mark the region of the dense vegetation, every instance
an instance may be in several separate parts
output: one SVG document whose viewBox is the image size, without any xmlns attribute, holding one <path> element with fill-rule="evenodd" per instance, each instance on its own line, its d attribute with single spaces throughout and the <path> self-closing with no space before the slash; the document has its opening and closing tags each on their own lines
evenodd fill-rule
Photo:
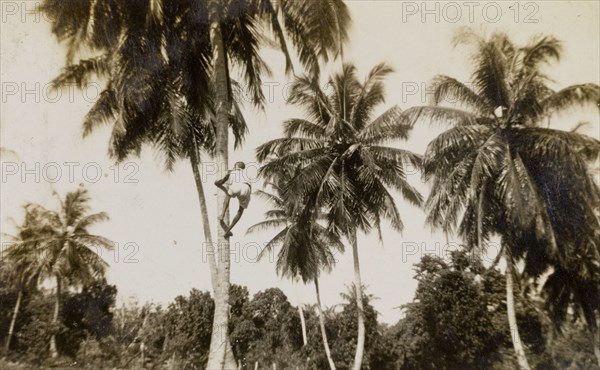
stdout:
<svg viewBox="0 0 600 370">
<path fill-rule="evenodd" d="M 132 301 L 120 306 L 115 305 L 116 288 L 102 279 L 79 290 L 63 293 L 64 308 L 61 313 L 57 341 L 61 357 L 50 361 L 49 343 L 53 294 L 45 289 L 29 289 L 25 293 L 10 354 L 0 364 L 10 369 L 40 365 L 74 366 L 91 369 L 112 368 L 137 369 L 202 369 L 206 364 L 210 342 L 214 302 L 209 293 L 193 290 L 186 296 L 179 296 L 166 307 Z M 403 307 L 404 317 L 393 326 L 380 323 L 376 312 L 369 302 L 376 297 L 363 296 L 367 343 L 363 365 L 365 369 L 514 369 L 504 298 L 504 284 L 502 275 L 497 269 L 486 269 L 463 252 L 455 252 L 449 262 L 434 256 L 425 256 L 414 268 L 419 282 L 415 301 Z M 288 369 L 320 369 L 329 367 L 323 349 L 316 306 L 304 306 L 302 310 L 306 324 L 307 339 L 304 345 L 299 309 L 291 304 L 281 290 L 272 287 L 250 297 L 246 287 L 231 285 L 231 335 L 235 357 L 242 369 L 267 368 Z M 552 329 L 535 294 L 519 296 L 517 307 L 519 325 L 535 369 L 597 369 L 589 337 L 580 335 L 583 329 L 580 323 L 570 321 L 559 335 L 550 340 Z M 325 323 L 334 361 L 339 369 L 350 369 L 356 341 L 356 302 L 353 290 L 349 289 L 342 297 L 341 304 L 324 310 Z M 0 288 L 0 340 L 5 340 L 17 293 L 3 278 Z"/>
</svg>

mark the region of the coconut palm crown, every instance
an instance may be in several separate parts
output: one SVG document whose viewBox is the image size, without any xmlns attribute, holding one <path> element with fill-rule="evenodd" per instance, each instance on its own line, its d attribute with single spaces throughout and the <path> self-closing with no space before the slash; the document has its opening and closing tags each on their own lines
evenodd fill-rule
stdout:
<svg viewBox="0 0 600 370">
<path fill-rule="evenodd" d="M 395 105 L 373 120 L 374 110 L 385 101 L 383 79 L 393 70 L 384 64 L 374 67 L 363 82 L 359 81 L 355 66 L 346 64 L 341 72 L 331 77 L 325 91 L 316 80 L 306 77 L 299 77 L 290 88 L 290 102 L 305 109 L 306 119 L 291 119 L 283 123 L 286 137 L 269 141 L 257 149 L 257 159 L 267 162 L 261 169 L 261 173 L 268 178 L 276 175 L 281 168 L 287 166 L 300 166 L 299 170 L 282 189 L 283 195 L 292 199 L 301 199 L 309 194 L 315 197 L 315 211 L 323 207 L 331 229 L 343 235 L 349 235 L 354 228 L 368 232 L 374 227 L 379 231 L 382 219 L 388 220 L 393 228 L 401 230 L 403 225 L 392 194 L 388 189 L 398 190 L 412 204 L 421 205 L 422 198 L 418 191 L 407 181 L 408 167 L 416 168 L 420 165 L 421 157 L 409 151 L 384 145 L 389 141 L 396 139 L 407 139 L 411 126 L 407 125 L 400 119 L 401 109 Z"/>
<path fill-rule="evenodd" d="M 578 244 L 580 235 L 591 235 L 599 226 L 594 210 L 600 203 L 598 186 L 588 171 L 588 163 L 597 159 L 600 152 L 600 141 L 574 132 L 546 128 L 553 115 L 573 107 L 598 105 L 600 101 L 600 86 L 592 84 L 574 85 L 555 91 L 549 87 L 551 80 L 542 70 L 545 65 L 560 58 L 562 46 L 554 37 L 539 37 L 522 47 L 514 45 L 505 34 L 497 33 L 486 39 L 470 31 L 462 31 L 455 39 L 456 44 L 465 44 L 474 48 L 472 56 L 472 83 L 468 86 L 451 77 L 439 76 L 435 78 L 436 87 L 431 105 L 412 108 L 404 113 L 410 124 L 420 121 L 445 123 L 451 126 L 428 145 L 423 161 L 424 179 L 433 181 L 432 191 L 426 203 L 429 223 L 448 232 L 456 231 L 467 239 L 470 245 L 479 247 L 494 234 L 501 234 L 514 258 L 526 257 L 526 270 L 535 276 L 545 270 L 549 263 L 566 257 L 567 245 Z M 458 102 L 453 106 L 448 105 L 448 101 Z"/>
</svg>

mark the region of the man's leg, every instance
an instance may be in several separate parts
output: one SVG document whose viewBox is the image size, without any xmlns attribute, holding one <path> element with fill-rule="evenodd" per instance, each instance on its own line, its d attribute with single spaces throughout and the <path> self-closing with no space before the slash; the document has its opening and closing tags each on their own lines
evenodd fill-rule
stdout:
<svg viewBox="0 0 600 370">
<path fill-rule="evenodd" d="M 225 186 L 224 187 L 225 182 L 224 179 L 219 179 L 221 180 L 216 180 L 214 183 L 215 185 L 224 191 L 226 191 Z"/>
<path fill-rule="evenodd" d="M 237 212 L 234 218 L 231 222 L 227 230 L 226 231 L 226 236 L 230 236 L 232 235 L 231 231 L 232 229 L 237 223 L 241 217 L 244 211 L 244 209 L 243 207 L 239 207 Z"/>
<path fill-rule="evenodd" d="M 228 237 L 227 235 L 229 232 L 229 228 L 225 222 L 224 223 L 225 214 L 228 210 L 231 197 L 225 189 L 226 195 L 224 200 L 223 209 L 221 215 L 219 215 L 218 219 L 220 224 L 222 228 L 225 232 L 226 233 L 226 237 Z"/>
<path fill-rule="evenodd" d="M 226 176 L 221 179 L 214 182 L 214 184 L 226 194 L 224 201 L 222 213 L 219 215 L 218 219 L 222 225 L 223 229 L 227 229 L 227 227 L 224 223 L 223 220 L 228 209 L 231 196 L 230 196 L 228 188 L 224 186 L 225 183 L 229 177 L 229 173 Z"/>
<path fill-rule="evenodd" d="M 225 190 L 226 196 L 225 196 L 223 205 L 223 209 L 221 214 L 218 218 L 220 222 L 224 222 L 223 221 L 225 217 L 225 214 L 227 211 L 228 210 L 231 197 L 228 193 L 226 188 Z"/>
</svg>

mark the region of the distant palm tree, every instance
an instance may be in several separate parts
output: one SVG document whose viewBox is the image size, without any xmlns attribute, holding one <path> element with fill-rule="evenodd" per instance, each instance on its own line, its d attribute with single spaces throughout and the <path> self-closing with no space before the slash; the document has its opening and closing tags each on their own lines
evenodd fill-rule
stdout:
<svg viewBox="0 0 600 370">
<path fill-rule="evenodd" d="M 276 44 L 286 57 L 286 72 L 293 72 L 288 41 L 295 47 L 300 61 L 312 74 L 318 74 L 319 62 L 336 57 L 347 38 L 347 31 L 350 21 L 348 10 L 342 0 L 226 0 L 191 0 L 171 1 L 149 0 L 86 0 L 67 5 L 61 0 L 45 0 L 41 8 L 53 21 L 53 33 L 68 46 L 65 80 L 59 77 L 56 82 L 75 80 L 79 84 L 85 84 L 94 73 L 103 76 L 110 70 L 115 79 L 111 79 L 84 123 L 84 133 L 93 121 L 117 121 L 111 139 L 114 156 L 121 158 L 138 151 L 141 143 L 145 142 L 153 122 L 172 104 L 164 88 L 175 84 L 186 104 L 194 107 L 196 112 L 214 111 L 212 121 L 214 153 L 220 178 L 228 165 L 228 128 L 236 129 L 232 122 L 233 109 L 231 67 L 238 66 L 252 102 L 261 107 L 265 101 L 261 87 L 263 77 L 271 72 L 259 55 L 260 46 Z M 221 263 L 217 266 L 213 255 L 209 256 L 216 305 L 212 345 L 208 367 L 218 369 L 235 366 L 228 338 L 229 242 L 218 228 Z M 95 49 L 101 55 L 72 64 L 80 50 Z M 218 191 L 217 216 L 222 213 L 223 193 Z M 275 38 L 274 42 L 266 37 L 269 33 Z M 209 228 L 205 222 L 205 237 Z"/>
<path fill-rule="evenodd" d="M 113 250 L 113 242 L 102 236 L 90 234 L 89 228 L 99 222 L 108 220 L 108 215 L 104 212 L 89 214 L 90 209 L 89 204 L 90 199 L 86 189 L 81 188 L 68 193 L 64 199 L 60 199 L 60 209 L 56 211 L 47 209 L 37 204 L 28 204 L 26 207 L 40 224 L 35 226 L 33 234 L 25 240 L 13 243 L 9 248 L 9 255 L 17 256 L 26 254 L 35 258 L 34 262 L 25 261 L 35 267 L 32 273 L 42 279 L 52 278 L 56 281 L 56 294 L 54 311 L 52 321 L 54 326 L 58 326 L 63 285 L 84 285 L 92 282 L 104 276 L 107 264 L 99 255 L 102 249 Z M 53 330 L 50 342 L 50 351 L 53 358 L 58 357 L 56 342 L 56 330 Z"/>
<path fill-rule="evenodd" d="M 39 276 L 38 263 L 39 260 L 36 255 L 38 243 L 37 239 L 41 233 L 43 233 L 41 215 L 39 211 L 34 207 L 24 206 L 25 215 L 23 223 L 17 226 L 17 232 L 15 236 L 2 234 L 8 237 L 9 241 L 6 249 L 2 251 L 1 257 L 9 268 L 8 278 L 14 282 L 17 290 L 17 297 L 13 311 L 5 344 L 5 353 L 9 352 L 12 339 L 24 292 L 29 285 L 36 284 Z"/>
<path fill-rule="evenodd" d="M 321 304 L 318 278 L 322 270 L 330 271 L 335 263 L 334 253 L 344 251 L 344 245 L 336 234 L 332 233 L 313 219 L 313 215 L 308 203 L 298 204 L 285 200 L 282 196 L 282 187 L 276 183 L 268 183 L 274 192 L 258 190 L 256 194 L 266 200 L 271 208 L 265 214 L 265 220 L 253 225 L 248 229 L 248 233 L 268 229 L 274 229 L 278 232 L 265 246 L 259 257 L 262 258 L 279 248 L 276 265 L 277 272 L 282 276 L 295 280 L 301 280 L 305 283 L 313 282 L 315 286 L 321 333 L 328 362 L 331 369 L 335 370 L 335 365 L 332 358 L 325 328 L 325 320 Z M 280 174 L 277 182 L 283 184 L 291 177 L 292 171 Z"/>
<path fill-rule="evenodd" d="M 372 118 L 375 108 L 384 101 L 384 90 L 383 79 L 393 70 L 384 64 L 380 64 L 371 70 L 364 82 L 359 82 L 354 65 L 344 65 L 343 70 L 329 79 L 326 92 L 315 77 L 302 77 L 295 80 L 290 89 L 290 102 L 306 109 L 306 119 L 292 119 L 285 122 L 285 137 L 265 143 L 257 149 L 257 159 L 268 162 L 261 168 L 261 173 L 267 178 L 277 175 L 280 170 L 289 166 L 300 168 L 283 189 L 283 197 L 297 203 L 308 196 L 314 199 L 312 210 L 316 215 L 323 208 L 330 230 L 347 238 L 352 245 L 355 275 L 355 287 L 357 296 L 361 296 L 362 285 L 358 255 L 357 231 L 369 232 L 373 227 L 377 229 L 381 238 L 380 224 L 382 219 L 387 219 L 395 230 L 402 230 L 403 224 L 389 188 L 398 191 L 412 204 L 421 205 L 422 198 L 418 191 L 407 182 L 407 165 L 420 166 L 421 158 L 410 151 L 386 146 L 386 142 L 396 139 L 407 139 L 411 127 L 402 122 L 400 109 L 394 106 L 375 119 Z M 358 330 L 356 352 L 353 369 L 360 370 L 364 351 L 365 329 L 362 301 L 358 300 Z"/>
<path fill-rule="evenodd" d="M 507 309 L 512 338 L 519 365 L 523 369 L 530 369 L 519 337 L 512 294 L 514 262 L 524 259 L 527 274 L 538 276 L 551 265 L 561 265 L 567 257 L 568 245 L 576 243 L 580 235 L 591 235 L 598 227 L 598 220 L 593 211 L 600 203 L 597 185 L 587 171 L 586 163 L 599 157 L 600 141 L 576 133 L 543 128 L 554 113 L 573 107 L 600 104 L 600 87 L 592 84 L 570 86 L 557 92 L 548 87 L 549 78 L 541 71 L 543 65 L 561 56 L 561 43 L 552 37 L 538 37 L 523 47 L 515 46 L 505 34 L 497 33 L 486 39 L 468 30 L 458 34 L 454 43 L 474 46 L 472 84 L 468 86 L 448 76 L 437 76 L 432 105 L 412 108 L 404 113 L 409 125 L 419 121 L 444 123 L 453 125 L 429 144 L 424 157 L 424 178 L 433 180 L 432 191 L 426 203 L 429 223 L 450 233 L 459 224 L 458 231 L 472 247 L 481 249 L 492 234 L 501 235 L 507 266 Z M 458 102 L 455 106 L 448 105 L 447 99 Z"/>
<path fill-rule="evenodd" d="M 357 299 L 356 290 L 353 284 L 346 285 L 346 291 L 340 293 L 340 297 L 348 304 L 357 304 Z M 368 287 L 362 286 L 363 294 L 363 303 L 369 303 L 377 298 L 372 294 L 367 294 L 366 291 Z"/>
</svg>

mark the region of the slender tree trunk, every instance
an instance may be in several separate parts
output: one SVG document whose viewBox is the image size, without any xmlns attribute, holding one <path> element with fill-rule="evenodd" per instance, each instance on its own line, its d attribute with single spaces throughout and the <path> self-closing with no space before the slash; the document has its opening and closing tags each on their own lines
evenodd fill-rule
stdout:
<svg viewBox="0 0 600 370">
<path fill-rule="evenodd" d="M 22 287 L 19 287 L 17 298 L 13 312 L 6 341 L 5 346 L 5 353 L 8 353 L 10 349 L 11 340 L 13 335 L 16 322 L 21 303 L 23 291 Z"/>
<path fill-rule="evenodd" d="M 325 351 L 327 358 L 329 364 L 330 370 L 336 370 L 335 364 L 332 358 L 327 336 L 325 325 L 325 320 L 321 305 L 319 284 L 318 283 L 318 279 L 315 279 L 315 285 L 317 302 L 317 306 L 319 317 L 319 322 Z"/>
<path fill-rule="evenodd" d="M 356 298 L 358 313 L 358 326 L 357 343 L 354 361 L 352 368 L 354 370 L 359 370 L 361 369 L 364 352 L 365 340 L 365 319 L 364 315 L 362 282 L 361 278 L 359 260 L 357 234 L 356 229 L 353 229 L 352 234 L 350 237 L 352 246 L 354 269 L 354 279 Z"/>
<path fill-rule="evenodd" d="M 301 322 L 302 335 L 303 339 L 303 345 L 306 346 L 307 342 L 307 337 L 306 324 L 304 315 L 302 307 L 301 303 L 300 305 L 299 303 L 298 308 L 299 314 Z"/>
<path fill-rule="evenodd" d="M 478 205 L 477 218 L 477 228 L 478 246 L 479 250 L 478 253 L 483 253 L 483 215 L 484 217 L 483 207 L 484 197 L 486 186 L 485 182 L 480 190 Z"/>
<path fill-rule="evenodd" d="M 144 341 L 142 341 L 140 346 L 140 350 L 141 354 L 140 353 L 141 359 L 141 364 L 142 368 L 145 368 L 145 346 Z"/>
<path fill-rule="evenodd" d="M 52 358 L 58 358 L 58 353 L 56 341 L 56 329 L 58 326 L 59 315 L 60 311 L 61 291 L 61 280 L 59 276 L 56 276 L 56 286 L 55 305 L 52 323 L 53 325 L 53 331 L 52 335 L 50 339 L 50 352 Z"/>
<path fill-rule="evenodd" d="M 514 298 L 514 285 L 512 272 L 513 268 L 512 258 L 507 251 L 506 256 L 506 261 L 507 265 L 506 272 L 507 312 L 509 324 L 510 333 L 518 364 L 521 370 L 530 370 L 530 369 L 519 333 L 516 317 Z"/>
<path fill-rule="evenodd" d="M 208 259 L 209 266 L 213 291 L 216 289 L 217 285 L 218 276 L 215 253 L 216 255 L 216 247 L 213 243 L 206 200 L 201 175 L 199 169 L 200 162 L 197 150 L 197 148 L 193 148 L 190 154 L 190 160 L 194 177 L 198 195 L 201 212 L 203 230 L 205 241 L 205 245 L 202 249 L 204 263 L 204 256 Z"/>
<path fill-rule="evenodd" d="M 600 330 L 596 329 L 595 331 L 591 333 L 592 337 L 592 342 L 595 356 L 597 360 L 598 366 L 600 366 Z"/>
<path fill-rule="evenodd" d="M 229 82 L 227 72 L 227 63 L 219 16 L 222 3 L 218 0 L 210 0 L 208 4 L 208 13 L 210 25 L 210 37 L 213 61 L 213 72 L 216 108 L 216 152 L 215 157 L 218 167 L 217 172 L 221 179 L 228 167 L 228 141 L 229 113 L 231 105 L 228 92 Z M 236 369 L 236 365 L 231 348 L 228 331 L 229 319 L 230 258 L 229 240 L 224 238 L 224 230 L 218 226 L 218 252 L 219 256 L 218 269 L 218 282 L 215 288 L 215 307 L 211 340 L 207 369 L 212 370 L 229 369 Z M 222 213 L 225 194 L 221 191 L 217 191 L 217 217 Z M 228 211 L 224 218 L 228 224 L 229 218 Z"/>
</svg>

